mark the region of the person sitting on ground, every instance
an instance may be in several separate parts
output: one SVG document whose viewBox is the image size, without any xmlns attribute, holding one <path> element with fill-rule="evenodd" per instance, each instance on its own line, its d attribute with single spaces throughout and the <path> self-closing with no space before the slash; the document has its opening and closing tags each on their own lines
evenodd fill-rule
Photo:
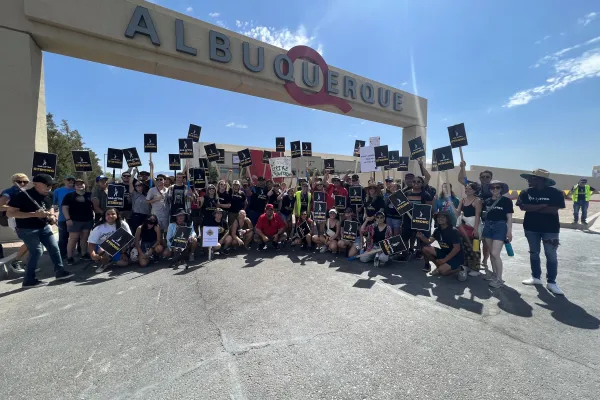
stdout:
<svg viewBox="0 0 600 400">
<path fill-rule="evenodd" d="M 301 249 L 313 251 L 315 249 L 315 245 L 313 241 L 313 236 L 314 224 L 312 219 L 310 219 L 308 213 L 305 211 L 303 211 L 300 216 L 300 217 L 296 219 L 295 232 L 296 233 L 295 238 L 292 243 L 293 247 L 295 245 L 301 244 Z M 300 233 L 298 227 L 304 223 L 305 221 L 310 229 L 310 233 L 304 237 L 300 237 Z"/>
<path fill-rule="evenodd" d="M 366 219 L 361 228 L 361 234 L 366 233 L 368 236 L 367 241 L 366 252 L 360 256 L 360 261 L 364 263 L 374 261 L 375 265 L 378 266 L 385 264 L 389 260 L 389 256 L 380 252 L 376 253 L 374 251 L 380 250 L 380 242 L 391 237 L 392 237 L 392 229 L 385 221 L 385 215 L 383 211 L 378 211 L 374 214 L 375 222 L 370 225 Z"/>
<path fill-rule="evenodd" d="M 151 260 L 158 261 L 158 256 L 163 252 L 162 239 L 162 232 L 156 216 L 149 216 L 143 224 L 139 226 L 136 230 L 134 244 L 138 254 L 138 260 L 141 267 L 147 266 Z"/>
<path fill-rule="evenodd" d="M 241 247 L 248 249 L 250 244 L 253 239 L 253 226 L 251 221 L 246 215 L 245 210 L 240 210 L 237 214 L 237 218 L 233 222 L 231 226 L 229 234 L 225 240 L 225 245 L 228 249 L 230 247 Z"/>
<path fill-rule="evenodd" d="M 320 252 L 324 253 L 328 250 L 337 255 L 338 247 L 338 240 L 340 237 L 341 231 L 340 226 L 340 222 L 337 217 L 338 217 L 338 213 L 336 209 L 332 208 L 328 213 L 329 217 L 325 222 L 325 230 L 322 235 L 314 235 L 312 238 L 313 243 L 318 246 L 320 246 Z"/>
<path fill-rule="evenodd" d="M 113 263 L 117 266 L 123 267 L 129 265 L 129 259 L 127 255 L 127 249 L 125 248 L 120 252 L 111 257 L 100 247 L 103 242 L 115 232 L 122 227 L 127 233 L 131 234 L 130 228 L 126 221 L 121 219 L 119 211 L 114 208 L 107 208 L 101 216 L 99 221 L 90 233 L 88 240 L 88 252 L 92 260 L 100 263 L 96 270 L 97 274 L 105 271 L 109 264 Z"/>
<path fill-rule="evenodd" d="M 224 209 L 216 208 L 214 216 L 215 225 L 218 230 L 218 246 L 213 247 L 213 251 L 225 254 L 229 254 L 230 250 L 228 245 L 226 245 L 226 238 L 229 233 L 229 226 L 226 220 Z"/>
<path fill-rule="evenodd" d="M 464 261 L 464 255 L 461 248 L 461 240 L 458 231 L 455 227 L 450 225 L 450 219 L 447 212 L 439 212 L 435 215 L 438 226 L 434 231 L 432 237 L 428 238 L 420 231 L 416 233 L 416 237 L 428 246 L 423 247 L 423 254 L 426 262 L 433 262 L 436 267 L 431 274 L 434 275 L 451 275 L 459 272 Z M 429 245 L 436 241 L 439 243 L 440 248 L 435 248 Z"/>
<path fill-rule="evenodd" d="M 178 226 L 184 226 L 192 228 L 188 241 L 188 245 L 184 251 L 182 256 L 186 256 L 189 252 L 188 261 L 192 263 L 195 259 L 194 253 L 198 244 L 197 236 L 193 228 L 193 222 L 191 222 L 191 218 L 188 218 L 189 215 L 182 207 L 171 216 L 176 220 L 169 224 L 166 237 L 167 241 L 167 247 L 163 252 L 163 257 L 166 258 L 172 257 L 174 253 L 172 246 L 173 240 Z"/>
<path fill-rule="evenodd" d="M 274 249 L 279 249 L 279 241 L 284 241 L 287 237 L 285 233 L 285 225 L 277 213 L 275 215 L 273 205 L 267 204 L 265 208 L 265 213 L 260 216 L 256 225 L 254 240 L 257 244 L 259 250 L 267 250 L 267 244 L 270 240 Z"/>
<path fill-rule="evenodd" d="M 360 235 L 357 235 L 356 240 L 352 241 L 344 239 L 342 235 L 338 241 L 338 248 L 343 251 L 347 251 L 347 257 L 353 257 L 357 255 L 359 250 L 362 248 L 362 240 Z M 353 207 L 347 207 L 344 214 L 345 214 L 344 219 L 345 221 L 349 221 L 358 222 Z"/>
</svg>

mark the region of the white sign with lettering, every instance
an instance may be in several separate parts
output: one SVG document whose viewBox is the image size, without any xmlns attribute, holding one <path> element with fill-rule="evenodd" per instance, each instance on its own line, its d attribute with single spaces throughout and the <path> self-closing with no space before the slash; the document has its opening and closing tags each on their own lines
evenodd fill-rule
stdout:
<svg viewBox="0 0 600 400">
<path fill-rule="evenodd" d="M 288 177 L 292 177 L 292 161 L 291 157 L 278 157 L 269 159 L 272 175 L 273 178 Z"/>
<path fill-rule="evenodd" d="M 376 162 L 375 157 L 374 148 L 375 147 L 371 146 L 360 147 L 360 158 L 361 172 L 376 172 L 380 171 L 380 168 L 376 166 Z"/>
</svg>

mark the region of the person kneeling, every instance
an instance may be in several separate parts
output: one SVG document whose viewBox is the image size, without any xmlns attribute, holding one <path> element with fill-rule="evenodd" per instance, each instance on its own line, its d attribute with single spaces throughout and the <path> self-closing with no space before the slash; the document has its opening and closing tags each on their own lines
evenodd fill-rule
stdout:
<svg viewBox="0 0 600 400">
<path fill-rule="evenodd" d="M 227 253 L 229 246 L 236 247 L 242 247 L 248 249 L 249 246 L 253 238 L 253 228 L 252 223 L 246 215 L 245 210 L 240 210 L 235 220 L 232 224 L 230 233 L 225 237 L 225 247 L 224 252 Z"/>
<path fill-rule="evenodd" d="M 256 225 L 256 229 L 254 237 L 254 241 L 257 242 L 258 250 L 267 250 L 267 242 L 271 241 L 273 248 L 278 249 L 279 247 L 279 242 L 284 240 L 288 237 L 285 233 L 285 225 L 278 214 L 274 213 L 274 208 L 272 204 L 266 204 L 265 213 L 260 216 Z"/>
<path fill-rule="evenodd" d="M 389 239 L 392 235 L 392 228 L 386 224 L 385 215 L 382 211 L 377 211 L 375 214 L 375 223 L 369 225 L 366 219 L 361 228 L 361 234 L 367 233 L 368 235 L 366 252 L 360 255 L 360 261 L 365 263 L 373 261 L 375 267 L 383 265 L 389 260 L 389 256 L 382 252 L 379 243 L 385 239 Z"/>
<path fill-rule="evenodd" d="M 92 230 L 88 239 L 88 252 L 92 260 L 100 264 L 95 271 L 98 273 L 102 273 L 112 264 L 119 266 L 127 266 L 130 262 L 125 249 L 111 257 L 110 255 L 103 250 L 100 246 L 103 242 L 121 227 L 131 235 L 130 229 L 126 221 L 122 220 L 117 209 L 113 208 L 108 208 L 101 217 L 99 222 Z"/>
<path fill-rule="evenodd" d="M 137 228 L 135 236 L 135 247 L 138 253 L 138 261 L 140 266 L 143 267 L 147 266 L 151 260 L 158 261 L 158 257 L 163 251 L 161 230 L 156 216 L 149 216 L 145 222 Z"/>
<path fill-rule="evenodd" d="M 433 262 L 437 268 L 432 272 L 432 275 L 452 275 L 459 272 L 464 262 L 464 255 L 461 246 L 461 239 L 458 230 L 453 226 L 449 225 L 450 219 L 446 212 L 439 212 L 436 216 L 436 220 L 439 226 L 435 229 L 431 238 L 426 238 L 420 230 L 415 236 L 424 243 L 429 245 L 437 241 L 440 247 L 439 249 L 429 246 L 423 248 L 423 254 L 426 262 Z"/>
<path fill-rule="evenodd" d="M 197 236 L 193 228 L 193 222 L 189 221 L 188 224 L 188 215 L 184 209 L 178 209 L 173 216 L 176 221 L 169 224 L 167 232 L 167 249 L 164 250 L 163 257 L 168 258 L 174 256 L 174 250 L 172 246 L 174 237 L 178 226 L 190 227 L 191 231 L 186 248 L 183 250 L 181 259 L 185 259 L 185 256 L 188 256 L 188 261 L 193 262 L 195 259 L 194 253 L 198 245 Z"/>
</svg>

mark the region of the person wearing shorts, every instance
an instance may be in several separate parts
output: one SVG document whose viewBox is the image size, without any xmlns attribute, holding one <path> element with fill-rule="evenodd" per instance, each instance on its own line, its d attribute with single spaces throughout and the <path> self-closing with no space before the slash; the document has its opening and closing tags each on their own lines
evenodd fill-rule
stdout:
<svg viewBox="0 0 600 400">
<path fill-rule="evenodd" d="M 94 208 L 91 192 L 87 192 L 85 183 L 83 179 L 75 179 L 74 184 L 75 191 L 65 195 L 62 201 L 62 213 L 65 217 L 68 235 L 67 250 L 67 265 L 74 265 L 75 261 L 73 256 L 78 242 L 82 250 L 87 248 L 87 243 L 90 232 L 93 228 L 94 214 Z M 83 260 L 91 260 L 90 253 L 86 252 L 81 258 Z"/>
<path fill-rule="evenodd" d="M 417 232 L 416 237 L 426 245 L 423 249 L 423 255 L 427 263 L 433 262 L 436 267 L 431 274 L 448 276 L 459 272 L 464 262 L 464 254 L 461 247 L 461 240 L 460 235 L 456 227 L 450 225 L 450 218 L 447 212 L 440 212 L 436 214 L 436 220 L 439 226 L 434 231 L 432 236 L 428 239 L 421 231 Z M 435 248 L 429 245 L 437 241 L 441 248 Z"/>
</svg>

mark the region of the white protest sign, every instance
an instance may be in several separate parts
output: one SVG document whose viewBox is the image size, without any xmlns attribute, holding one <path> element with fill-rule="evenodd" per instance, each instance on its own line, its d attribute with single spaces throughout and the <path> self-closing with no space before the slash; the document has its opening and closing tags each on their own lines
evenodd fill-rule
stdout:
<svg viewBox="0 0 600 400">
<path fill-rule="evenodd" d="M 232 160 L 233 164 L 239 164 L 239 156 L 237 155 L 232 155 Z"/>
<path fill-rule="evenodd" d="M 375 147 L 376 146 L 380 146 L 380 137 L 370 137 L 369 140 L 369 146 Z"/>
<path fill-rule="evenodd" d="M 217 246 L 218 242 L 218 236 L 219 228 L 214 226 L 204 226 L 202 230 L 202 246 L 205 247 L 213 247 Z"/>
<path fill-rule="evenodd" d="M 372 146 L 360 147 L 360 158 L 361 172 L 376 172 L 380 171 L 380 168 L 376 166 L 376 162 L 375 158 L 374 147 Z"/>
<path fill-rule="evenodd" d="M 278 157 L 269 159 L 272 175 L 273 178 L 288 177 L 292 177 L 292 161 L 291 157 Z"/>
</svg>

